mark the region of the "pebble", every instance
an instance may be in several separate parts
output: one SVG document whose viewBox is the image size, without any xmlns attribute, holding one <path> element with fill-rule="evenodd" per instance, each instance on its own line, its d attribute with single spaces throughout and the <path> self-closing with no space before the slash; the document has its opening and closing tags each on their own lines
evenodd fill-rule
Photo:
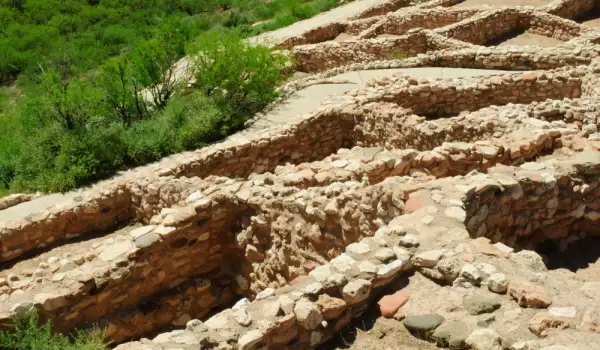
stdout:
<svg viewBox="0 0 600 350">
<path fill-rule="evenodd" d="M 502 340 L 499 334 L 495 331 L 488 328 L 484 328 L 473 331 L 466 339 L 465 342 L 472 350 L 503 350 Z"/>
<path fill-rule="evenodd" d="M 495 293 L 500 293 L 498 294 L 506 293 L 506 292 L 508 288 L 508 280 L 506 276 L 502 273 L 495 273 L 488 277 L 488 278 L 486 282 L 489 290 Z"/>
</svg>

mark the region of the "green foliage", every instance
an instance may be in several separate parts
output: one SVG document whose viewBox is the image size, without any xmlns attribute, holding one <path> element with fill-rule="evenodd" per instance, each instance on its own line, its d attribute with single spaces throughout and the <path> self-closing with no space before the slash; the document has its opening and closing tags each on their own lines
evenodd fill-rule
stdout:
<svg viewBox="0 0 600 350">
<path fill-rule="evenodd" d="M 109 348 L 104 343 L 100 332 L 87 333 L 79 332 L 70 339 L 60 334 L 54 334 L 51 330 L 50 324 L 38 325 L 39 320 L 36 313 L 31 313 L 23 319 L 13 321 L 9 331 L 4 331 L 0 332 L 0 348 L 8 350 L 106 350 Z"/>
<path fill-rule="evenodd" d="M 247 119 L 277 97 L 276 88 L 286 77 L 288 58 L 265 47 L 245 45 L 242 38 L 289 24 L 335 6 L 337 0 L 207 0 L 203 1 L 189 0 L 0 0 L 0 86 L 0 118 L 0 194 L 15 191 L 66 191 L 112 175 L 117 171 L 156 160 L 173 153 L 205 146 L 242 128 Z M 188 88 L 175 78 L 175 63 L 186 54 L 185 45 L 196 58 L 196 87 Z M 264 19 L 268 22 L 258 26 L 251 25 Z"/>
<path fill-rule="evenodd" d="M 239 34 L 233 32 L 211 31 L 202 36 L 191 48 L 195 53 L 195 74 L 197 87 L 208 97 L 212 99 L 225 116 L 222 121 L 221 130 L 224 135 L 241 127 L 248 117 L 261 109 L 277 97 L 277 87 L 285 77 L 283 73 L 288 62 L 288 58 L 280 54 L 275 54 L 269 49 L 263 46 L 251 46 L 240 40 Z"/>
</svg>

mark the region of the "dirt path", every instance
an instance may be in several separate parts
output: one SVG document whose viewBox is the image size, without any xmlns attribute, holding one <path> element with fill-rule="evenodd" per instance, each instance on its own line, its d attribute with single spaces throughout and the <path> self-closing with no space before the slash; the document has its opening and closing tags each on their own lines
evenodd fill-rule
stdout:
<svg viewBox="0 0 600 350">
<path fill-rule="evenodd" d="M 455 7 L 475 7 L 483 5 L 510 6 L 530 6 L 539 7 L 544 6 L 551 2 L 550 0 L 466 0 L 461 3 L 454 6 Z"/>
<path fill-rule="evenodd" d="M 553 47 L 564 43 L 563 41 L 549 37 L 544 36 L 536 34 L 528 33 L 526 32 L 511 38 L 499 44 L 498 46 L 503 46 L 516 45 L 520 46 L 535 45 L 547 47 Z"/>
</svg>

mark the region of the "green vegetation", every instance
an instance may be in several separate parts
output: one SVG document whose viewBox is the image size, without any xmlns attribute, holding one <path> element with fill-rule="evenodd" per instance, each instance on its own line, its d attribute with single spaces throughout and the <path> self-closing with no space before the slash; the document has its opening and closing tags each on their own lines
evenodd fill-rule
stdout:
<svg viewBox="0 0 600 350">
<path fill-rule="evenodd" d="M 8 330 L 0 332 L 0 349 L 13 350 L 107 350 L 108 348 L 103 340 L 101 332 L 84 333 L 80 332 L 74 335 L 71 339 L 61 334 L 54 334 L 51 330 L 50 324 L 39 325 L 37 313 L 29 313 L 28 316 L 20 320 L 13 321 Z"/>
<path fill-rule="evenodd" d="M 246 119 L 277 97 L 276 88 L 285 78 L 288 59 L 264 47 L 249 47 L 242 42 L 243 38 L 304 19 L 335 6 L 338 0 L 209 0 L 205 1 L 185 0 L 0 0 L 0 90 L 0 193 L 19 191 L 65 191 L 111 175 L 119 170 L 147 163 L 169 154 L 206 145 L 242 128 Z M 196 55 L 196 84 L 192 87 L 183 86 L 174 79 L 173 64 L 186 54 Z"/>
</svg>

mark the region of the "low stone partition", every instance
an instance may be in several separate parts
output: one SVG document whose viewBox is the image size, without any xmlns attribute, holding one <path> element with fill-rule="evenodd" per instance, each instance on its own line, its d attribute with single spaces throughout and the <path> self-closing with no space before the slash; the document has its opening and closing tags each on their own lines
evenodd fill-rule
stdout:
<svg viewBox="0 0 600 350">
<path fill-rule="evenodd" d="M 388 0 L 383 2 L 356 16 L 355 19 L 360 19 L 377 16 L 385 15 L 386 13 L 395 11 L 403 7 L 411 6 L 415 2 L 425 2 L 429 0 Z"/>
<path fill-rule="evenodd" d="M 556 0 L 542 8 L 542 10 L 553 15 L 565 18 L 571 19 L 575 19 L 593 10 L 597 5 L 597 0 Z"/>
<path fill-rule="evenodd" d="M 513 8 L 506 8 L 487 11 L 443 28 L 435 29 L 434 32 L 455 39 L 479 45 L 485 45 L 512 32 L 519 31 L 525 31 L 565 41 L 575 38 L 580 34 L 581 28 L 579 24 L 544 12 Z"/>
<path fill-rule="evenodd" d="M 465 68 L 488 69 L 525 70 L 546 70 L 569 66 L 585 65 L 590 64 L 595 53 L 594 50 L 575 52 L 571 49 L 558 47 L 550 48 L 543 48 L 539 47 L 531 48 L 524 47 L 517 52 L 503 47 L 492 47 L 488 48 L 470 48 L 458 50 L 443 50 L 429 53 L 424 57 L 418 57 L 410 66 L 417 67 L 425 67 L 429 66 L 442 67 L 456 67 Z"/>
<path fill-rule="evenodd" d="M 600 234 L 596 221 L 600 219 L 599 187 L 600 171 L 600 153 L 595 151 L 584 151 L 564 162 L 526 163 L 518 168 L 506 168 L 498 167 L 490 170 L 489 175 L 477 175 L 473 187 L 481 190 L 468 193 L 466 204 L 467 218 L 467 228 L 472 236 L 479 237 L 485 236 L 495 241 L 501 241 L 509 245 L 529 249 L 546 240 L 565 240 L 565 245 L 569 239 L 569 235 L 583 232 L 596 235 Z"/>
<path fill-rule="evenodd" d="M 499 144 L 508 149 L 510 140 L 518 140 L 523 125 L 533 132 L 516 143 L 526 145 L 530 138 L 535 138 L 538 131 L 543 134 L 550 133 L 555 136 L 559 134 L 568 135 L 579 131 L 563 121 L 578 122 L 583 125 L 596 124 L 600 113 L 588 111 L 592 103 L 578 103 L 582 100 L 567 101 L 549 100 L 530 105 L 511 104 L 503 106 L 493 106 L 455 117 L 429 120 L 410 113 L 400 114 L 394 104 L 374 103 L 364 106 L 363 113 L 357 117 L 357 125 L 354 130 L 357 144 L 362 147 L 383 147 L 387 149 L 398 148 L 402 149 L 411 148 L 421 151 L 431 150 L 442 145 L 446 142 L 459 142 L 480 143 L 485 139 L 489 144 Z M 541 121 L 547 118 L 547 122 Z"/>
<path fill-rule="evenodd" d="M 356 147 L 350 150 L 343 150 L 321 161 L 277 167 L 271 179 L 275 182 L 282 182 L 287 186 L 302 188 L 326 186 L 334 182 L 359 181 L 366 176 L 371 184 L 380 182 L 391 176 L 408 176 L 420 173 L 437 178 L 450 176 L 465 175 L 474 170 L 484 172 L 495 164 L 516 165 L 532 160 L 563 146 L 560 138 L 564 135 L 571 135 L 581 132 L 576 127 L 556 122 L 555 124 L 523 120 L 522 127 L 527 130 L 514 131 L 488 141 L 481 134 L 473 139 L 482 139 L 471 143 L 457 141 L 447 142 L 430 150 L 420 152 L 414 149 L 396 149 L 386 150 L 380 147 L 372 147 L 368 148 Z M 493 130 L 487 126 L 486 130 L 495 135 L 501 132 L 499 128 Z M 445 140 L 438 134 L 438 140 Z M 420 127 L 419 131 L 428 130 Z M 511 121 L 517 123 L 516 119 Z"/>
<path fill-rule="evenodd" d="M 236 231 L 242 216 L 243 207 L 233 203 L 233 196 L 225 191 L 208 197 L 197 194 L 190 196 L 187 207 L 165 209 L 151 220 L 152 225 L 140 227 L 111 235 L 104 240 L 93 244 L 86 254 L 71 258 L 53 259 L 40 263 L 31 280 L 21 280 L 16 272 L 7 271 L 9 276 L 3 281 L 0 309 L 1 320 L 5 321 L 12 317 L 18 317 L 34 306 L 44 321 L 51 320 L 55 330 L 64 331 L 90 323 L 108 324 L 111 332 L 107 336 L 114 340 L 124 340 L 124 335 L 134 336 L 169 325 L 180 315 L 162 312 L 162 316 L 144 326 L 135 322 L 135 314 L 157 312 L 152 308 L 138 306 L 148 300 L 167 305 L 178 297 L 168 296 L 182 283 L 194 278 L 209 279 L 206 283 L 196 288 L 197 306 L 189 305 L 187 312 L 194 314 L 203 314 L 227 299 L 216 297 L 222 294 L 210 288 L 209 275 L 221 281 L 228 265 L 227 253 L 231 237 L 228 233 Z M 168 294 L 164 298 L 157 293 Z M 122 328 L 128 323 L 131 328 Z"/>
<path fill-rule="evenodd" d="M 449 25 L 461 21 L 478 13 L 484 10 L 476 8 L 466 9 L 456 9 L 432 8 L 430 9 L 417 10 L 406 13 L 390 13 L 380 19 L 375 23 L 358 35 L 358 38 L 363 39 L 373 38 L 383 34 L 396 35 L 402 35 L 411 29 L 417 28 L 432 29 Z"/>
<path fill-rule="evenodd" d="M 391 0 L 368 10 L 362 13 L 350 20 L 344 21 L 329 22 L 319 27 L 306 31 L 299 35 L 288 38 L 277 45 L 289 49 L 299 45 L 314 44 L 335 39 L 339 35 L 343 33 L 351 35 L 358 35 L 363 31 L 380 21 L 392 9 L 401 8 L 405 6 L 414 6 L 415 9 L 423 9 L 434 8 L 438 6 L 451 6 L 463 0 L 437 0 L 413 1 L 409 2 L 405 0 Z M 426 25 L 427 21 L 418 22 Z"/>
<path fill-rule="evenodd" d="M 428 51 L 453 48 L 457 49 L 468 47 L 468 44 L 453 40 L 421 30 L 395 38 L 389 38 L 381 39 L 377 38 L 357 41 L 333 42 L 297 46 L 292 50 L 293 56 L 297 63 L 297 70 L 303 72 L 315 72 L 352 63 L 367 62 L 374 60 L 393 59 L 400 59 L 424 53 Z"/>
<path fill-rule="evenodd" d="M 41 249 L 51 245 L 61 240 L 76 237 L 80 235 L 95 232 L 102 232 L 116 227 L 132 218 L 133 214 L 131 210 L 131 197 L 125 184 L 103 187 L 98 185 L 95 190 L 83 192 L 81 197 L 71 200 L 60 206 L 55 206 L 45 211 L 33 214 L 22 221 L 0 223 L 0 245 L 2 252 L 0 261 L 10 260 L 34 249 Z"/>
<path fill-rule="evenodd" d="M 512 9 L 500 9 L 487 11 L 446 27 L 435 29 L 435 33 L 454 39 L 479 45 L 483 45 L 494 38 L 499 37 L 511 31 L 519 28 L 520 17 L 524 14 L 511 8 Z"/>
<path fill-rule="evenodd" d="M 199 347 L 210 349 L 228 346 L 234 349 L 282 348 L 299 349 L 313 348 L 329 339 L 355 318 L 360 316 L 375 299 L 383 287 L 408 271 L 415 270 L 422 275 L 439 283 L 453 284 L 457 288 L 471 288 L 480 284 L 495 293 L 504 294 L 519 283 L 509 284 L 504 275 L 503 289 L 496 284 L 482 284 L 480 274 L 489 264 L 471 264 L 472 259 L 463 261 L 447 249 L 423 250 L 419 245 L 420 230 L 431 233 L 430 223 L 447 227 L 443 234 L 462 238 L 465 225 L 473 236 L 480 236 L 501 226 L 505 228 L 504 237 L 514 237 L 513 244 L 522 234 L 521 228 L 533 225 L 531 214 L 539 216 L 539 223 L 562 226 L 563 221 L 584 217 L 590 220 L 598 220 L 597 201 L 589 201 L 595 194 L 600 167 L 600 152 L 590 152 L 571 159 L 548 163 L 525 163 L 520 168 L 508 167 L 494 167 L 486 174 L 474 172 L 465 177 L 437 180 L 422 185 L 412 186 L 410 198 L 414 203 L 429 197 L 443 209 L 424 202 L 419 205 L 412 203 L 409 214 L 400 215 L 378 229 L 374 235 L 346 247 L 345 252 L 316 267 L 306 276 L 296 279 L 293 284 L 276 290 L 267 288 L 260 292 L 252 302 L 245 299 L 205 321 L 195 320 L 188 322 L 185 329 L 161 334 L 153 339 L 119 345 L 118 350 L 194 349 Z M 488 245 L 483 254 L 506 257 L 509 253 Z M 516 254 L 510 256 L 509 260 L 518 262 L 524 259 L 534 259 L 536 254 Z M 558 193 L 565 190 L 581 192 L 569 201 Z M 462 246 L 461 251 L 467 249 L 459 240 L 451 246 Z M 503 215 L 512 215 L 515 219 L 502 220 Z M 547 166 L 541 172 L 531 167 Z M 411 186 L 399 185 L 406 190 Z M 517 300 L 522 307 L 528 306 Z M 511 252 L 512 248 L 501 246 Z M 430 215 L 423 216 L 424 210 Z"/>
<path fill-rule="evenodd" d="M 573 21 L 549 14 L 541 12 L 535 12 L 530 15 L 523 17 L 520 22 L 521 27 L 528 32 L 557 39 L 565 42 L 578 37 L 581 33 L 582 29 L 580 25 Z"/>
<path fill-rule="evenodd" d="M 196 320 L 189 321 L 185 330 L 178 330 L 160 335 L 152 341 L 135 342 L 121 345 L 116 348 L 120 350 L 176 348 L 180 349 L 215 348 L 221 344 L 229 343 L 234 349 L 285 348 L 303 349 L 312 348 L 330 338 L 357 317 L 363 313 L 381 289 L 411 268 L 411 252 L 399 246 L 398 242 L 406 232 L 398 223 L 391 223 L 389 229 L 378 231 L 374 238 L 365 238 L 361 242 L 349 245 L 344 253 L 325 264 L 314 269 L 308 276 L 304 276 L 291 286 L 277 290 L 268 288 L 259 293 L 253 302 L 244 299 L 235 304 L 231 309 L 227 309 L 203 322 Z"/>
<path fill-rule="evenodd" d="M 19 194 L 12 194 L 4 197 L 0 197 L 0 210 L 3 210 L 31 200 L 36 196 L 29 194 L 17 193 Z"/>
<path fill-rule="evenodd" d="M 367 102 L 385 102 L 394 103 L 418 115 L 435 118 L 457 115 L 465 111 L 473 111 L 493 105 L 505 105 L 509 103 L 519 103 L 524 104 L 547 99 L 577 98 L 581 96 L 581 81 L 585 73 L 585 67 L 574 69 L 559 69 L 552 71 L 537 71 L 522 73 L 507 74 L 500 76 L 474 77 L 467 79 L 461 78 L 451 79 L 452 84 L 441 82 L 414 79 L 401 76 L 370 81 L 371 92 Z"/>
</svg>

